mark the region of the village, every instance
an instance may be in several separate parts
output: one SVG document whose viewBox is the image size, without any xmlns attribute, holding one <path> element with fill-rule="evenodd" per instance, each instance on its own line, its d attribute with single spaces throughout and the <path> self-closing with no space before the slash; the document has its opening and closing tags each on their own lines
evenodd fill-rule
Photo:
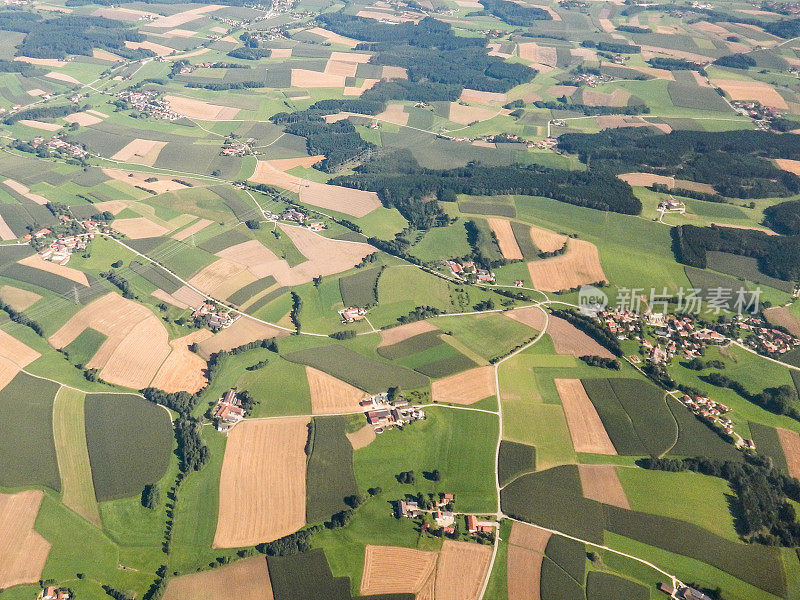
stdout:
<svg viewBox="0 0 800 600">
<path fill-rule="evenodd" d="M 159 94 L 154 91 L 148 90 L 129 89 L 118 92 L 117 96 L 122 102 L 139 111 L 149 116 L 159 119 L 174 121 L 179 119 L 184 116 L 170 109 L 169 102 L 159 97 Z"/>
</svg>

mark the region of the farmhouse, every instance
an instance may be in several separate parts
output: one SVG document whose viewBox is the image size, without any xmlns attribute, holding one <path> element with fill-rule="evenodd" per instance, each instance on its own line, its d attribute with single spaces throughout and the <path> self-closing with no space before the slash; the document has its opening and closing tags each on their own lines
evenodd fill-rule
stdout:
<svg viewBox="0 0 800 600">
<path fill-rule="evenodd" d="M 663 198 L 659 200 L 658 209 L 660 211 L 673 213 L 684 214 L 686 210 L 685 205 L 681 202 L 674 199 L 668 198 Z"/>
<path fill-rule="evenodd" d="M 421 514 L 418 503 L 415 501 L 400 500 L 396 505 L 396 514 L 398 518 L 402 517 L 415 518 Z"/>
<path fill-rule="evenodd" d="M 212 416 L 217 422 L 217 431 L 227 431 L 231 426 L 245 418 L 246 412 L 242 406 L 241 400 L 239 399 L 235 390 L 229 390 L 218 400 L 212 412 Z"/>
<path fill-rule="evenodd" d="M 348 307 L 338 311 L 343 324 L 348 324 L 364 320 L 366 317 L 366 309 L 357 307 Z"/>
<path fill-rule="evenodd" d="M 389 403 L 388 394 L 382 394 L 374 395 L 361 401 L 360 405 L 365 411 L 368 424 L 372 425 L 376 433 L 382 433 L 386 428 L 395 427 L 401 427 L 416 420 L 426 418 L 425 411 L 416 408 L 403 398 L 398 398 Z"/>
<path fill-rule="evenodd" d="M 54 586 L 49 586 L 42 590 L 39 597 L 42 600 L 69 600 L 70 596 L 69 592 L 61 589 Z"/>
<path fill-rule="evenodd" d="M 203 322 L 213 329 L 223 329 L 228 327 L 240 318 L 242 315 L 222 311 L 217 309 L 216 305 L 209 303 L 204 303 L 194 311 L 193 316 L 194 320 L 199 320 Z"/>
</svg>

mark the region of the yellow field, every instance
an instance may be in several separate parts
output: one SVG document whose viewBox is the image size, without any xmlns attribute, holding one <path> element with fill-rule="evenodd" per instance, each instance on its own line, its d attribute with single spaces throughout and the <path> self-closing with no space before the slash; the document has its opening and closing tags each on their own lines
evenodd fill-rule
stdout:
<svg viewBox="0 0 800 600">
<path fill-rule="evenodd" d="M 56 396 L 53 407 L 53 433 L 62 485 L 62 500 L 65 505 L 97 525 L 101 525 L 94 489 L 85 433 L 84 394 L 76 389 L 61 387 Z"/>
</svg>

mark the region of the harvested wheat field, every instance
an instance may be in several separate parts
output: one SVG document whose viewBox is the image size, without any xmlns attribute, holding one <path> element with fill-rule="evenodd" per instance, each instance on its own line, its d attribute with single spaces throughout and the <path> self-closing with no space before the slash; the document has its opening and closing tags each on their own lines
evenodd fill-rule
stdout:
<svg viewBox="0 0 800 600">
<path fill-rule="evenodd" d="M 56 264 L 50 261 L 44 260 L 37 254 L 35 254 L 18 261 L 19 264 L 44 271 L 51 273 L 70 280 L 81 285 L 89 287 L 89 283 L 87 277 L 83 272 L 73 268 Z"/>
<path fill-rule="evenodd" d="M 4 357 L 0 355 L 0 390 L 4 389 L 17 375 L 20 371 L 20 369 L 16 364 Z"/>
<path fill-rule="evenodd" d="M 103 7 L 98 9 L 91 13 L 93 16 L 97 16 L 124 21 L 137 21 L 143 17 L 150 16 L 159 17 L 159 15 L 142 11 L 124 8 L 117 8 Z"/>
<path fill-rule="evenodd" d="M 292 48 L 272 48 L 270 54 L 270 58 L 290 58 L 292 55 Z"/>
<path fill-rule="evenodd" d="M 125 47 L 129 49 L 141 49 L 150 50 L 160 57 L 165 57 L 170 55 L 176 51 L 173 48 L 150 41 L 137 42 L 129 41 L 125 41 Z"/>
<path fill-rule="evenodd" d="M 209 4 L 201 7 L 181 12 L 168 16 L 160 17 L 149 24 L 150 27 L 167 29 L 171 29 L 175 28 L 202 17 L 206 13 L 215 11 L 224 7 L 220 5 Z"/>
<path fill-rule="evenodd" d="M 511 260 L 516 259 L 522 260 L 523 256 L 512 231 L 510 222 L 506 220 L 498 218 L 487 218 L 487 221 L 495 235 L 501 252 L 504 258 Z"/>
<path fill-rule="evenodd" d="M 133 217 L 135 218 L 115 219 L 112 223 L 110 227 L 132 239 L 138 239 L 154 237 L 159 237 L 169 232 L 170 230 L 144 217 Z"/>
<path fill-rule="evenodd" d="M 356 62 L 333 60 L 331 57 L 326 64 L 324 71 L 325 75 L 336 75 L 346 77 L 356 77 L 357 64 Z"/>
<path fill-rule="evenodd" d="M 296 167 L 311 168 L 326 157 L 323 155 L 314 155 L 294 158 L 280 159 L 276 159 L 269 161 L 273 167 L 281 171 L 287 171 Z"/>
<path fill-rule="evenodd" d="M 202 329 L 168 342 L 172 350 L 153 379 L 150 385 L 170 393 L 184 391 L 194 394 L 204 388 L 208 381 L 205 375 L 206 361 L 188 348 L 193 343 L 200 343 L 212 337 L 213 333 L 207 329 Z"/>
<path fill-rule="evenodd" d="M 44 76 L 54 80 L 63 82 L 78 85 L 82 83 L 75 78 L 69 75 L 63 73 L 55 72 L 50 72 Z"/>
<path fill-rule="evenodd" d="M 545 530 L 526 523 L 515 521 L 512 526 L 511 533 L 509 537 L 509 544 L 524 548 L 542 554 L 544 553 L 551 534 Z"/>
<path fill-rule="evenodd" d="M 17 238 L 16 234 L 13 231 L 4 220 L 0 215 L 0 240 L 4 241 L 8 241 L 13 240 Z"/>
<path fill-rule="evenodd" d="M 29 188 L 23 184 L 11 179 L 7 179 L 3 181 L 4 185 L 21 195 L 38 204 L 43 205 L 47 204 L 48 200 L 42 196 L 31 192 Z"/>
<path fill-rule="evenodd" d="M 533 287 L 544 291 L 551 292 L 576 288 L 586 284 L 591 284 L 608 281 L 599 260 L 599 254 L 595 245 L 583 240 L 571 238 L 567 242 L 567 248 L 565 253 L 558 256 L 536 261 L 529 262 L 528 267 Z"/>
<path fill-rule="evenodd" d="M 551 338 L 557 354 L 566 355 L 570 355 L 577 357 L 589 355 L 600 356 L 606 358 L 614 358 L 614 355 L 607 349 L 583 332 L 576 328 L 566 320 L 551 315 L 548 322 L 547 333 Z"/>
<path fill-rule="evenodd" d="M 127 208 L 127 203 L 117 200 L 111 200 L 95 204 L 95 207 L 100 211 L 106 211 L 110 212 L 115 216 Z"/>
<path fill-rule="evenodd" d="M 166 142 L 137 138 L 130 142 L 111 157 L 114 160 L 125 161 L 150 166 L 154 165 L 161 151 L 167 144 Z"/>
<path fill-rule="evenodd" d="M 76 123 L 81 126 L 88 126 L 97 124 L 102 122 L 104 120 L 95 115 L 90 114 L 87 112 L 75 112 L 62 118 L 69 123 Z"/>
<path fill-rule="evenodd" d="M 196 308 L 200 306 L 206 299 L 202 294 L 188 286 L 184 285 L 170 295 L 178 301 L 186 304 L 189 306 Z"/>
<path fill-rule="evenodd" d="M 43 95 L 47 92 L 38 88 L 34 88 L 34 89 L 27 90 L 26 93 L 30 96 L 34 97 L 38 97 Z"/>
<path fill-rule="evenodd" d="M 385 546 L 367 545 L 360 591 L 362 595 L 416 593 L 420 592 L 425 584 L 434 574 L 439 553 L 408 548 Z"/>
<path fill-rule="evenodd" d="M 536 306 L 525 307 L 509 310 L 502 313 L 503 315 L 526 325 L 538 331 L 543 331 L 547 322 L 547 316 L 545 310 Z"/>
<path fill-rule="evenodd" d="M 521 59 L 534 63 L 535 68 L 541 72 L 545 73 L 550 71 L 557 66 L 557 53 L 556 48 L 547 46 L 542 46 L 534 42 L 518 43 L 518 54 Z"/>
<path fill-rule="evenodd" d="M 24 56 L 17 56 L 12 60 L 20 62 L 24 62 L 38 66 L 42 66 L 51 67 L 57 68 L 65 66 L 67 63 L 64 61 L 56 59 L 39 58 L 35 58 Z"/>
<path fill-rule="evenodd" d="M 204 357 L 208 357 L 213 353 L 223 350 L 228 350 L 253 341 L 287 336 L 290 332 L 254 320 L 243 315 L 231 325 L 198 344 L 200 352 Z"/>
<path fill-rule="evenodd" d="M 171 237 L 176 240 L 182 241 L 201 231 L 201 230 L 214 222 L 210 220 L 201 218 L 196 222 L 182 230 L 173 234 Z"/>
<path fill-rule="evenodd" d="M 218 522 L 213 547 L 234 548 L 272 541 L 296 531 L 305 524 L 306 486 L 306 456 L 304 451 L 308 435 L 309 418 L 303 417 L 279 419 L 242 421 L 230 430 L 224 457 L 220 482 Z"/>
<path fill-rule="evenodd" d="M 542 563 L 544 558 L 542 554 L 517 546 L 509 545 L 507 552 L 507 594 L 508 600 L 541 600 L 540 584 Z"/>
<path fill-rule="evenodd" d="M 163 600 L 198 600 L 202 599 L 237 600 L 273 600 L 273 593 L 266 561 L 263 556 L 254 556 L 220 568 L 171 578 L 163 596 Z"/>
<path fill-rule="evenodd" d="M 0 494 L 0 589 L 26 583 L 34 583 L 39 580 L 50 550 L 50 543 L 39 534 L 33 528 L 43 497 L 42 490 L 28 490 L 15 494 Z"/>
<path fill-rule="evenodd" d="M 358 41 L 345 37 L 320 27 L 312 27 L 308 32 L 322 37 L 333 44 L 340 44 L 352 48 L 358 45 Z"/>
<path fill-rule="evenodd" d="M 13 364 L 17 371 L 39 358 L 42 354 L 18 340 L 5 331 L 0 328 L 0 358 L 4 359 Z M 16 375 L 16 371 L 6 382 L 5 380 L 11 372 L 11 369 L 4 367 L 5 374 L 3 387 Z"/>
<path fill-rule="evenodd" d="M 530 236 L 535 246 L 542 252 L 553 252 L 561 249 L 568 240 L 567 236 L 540 227 L 532 226 L 530 230 Z"/>
<path fill-rule="evenodd" d="M 478 600 L 481 594 L 483 583 L 487 573 L 492 554 L 492 547 L 473 543 L 445 540 L 439 555 L 435 583 L 435 600 Z"/>
<path fill-rule="evenodd" d="M 329 88 L 344 87 L 346 84 L 346 76 L 340 74 L 320 72 L 311 70 L 293 68 L 291 71 L 291 87 L 302 88 Z"/>
<path fill-rule="evenodd" d="M 496 394 L 495 370 L 492 364 L 471 369 L 433 382 L 431 389 L 431 396 L 433 401 L 438 402 L 469 405 Z"/>
<path fill-rule="evenodd" d="M 307 282 L 319 275 L 328 276 L 353 268 L 357 264 L 367 255 L 373 253 L 376 249 L 367 243 L 346 241 L 330 239 L 302 227 L 281 224 L 280 228 L 290 239 L 292 244 L 309 260 L 289 269 L 292 280 L 296 281 L 295 285 Z M 281 280 L 276 274 L 276 279 L 283 285 Z"/>
<path fill-rule="evenodd" d="M 793 173 L 796 175 L 800 175 L 800 161 L 796 160 L 786 159 L 775 159 L 777 166 L 783 170 Z"/>
<path fill-rule="evenodd" d="M 284 172 L 271 161 L 258 161 L 254 173 L 249 180 L 258 183 L 272 185 L 298 193 L 301 201 L 318 207 L 348 214 L 359 218 L 365 216 L 382 205 L 376 193 L 372 192 L 324 184 L 304 179 Z"/>
<path fill-rule="evenodd" d="M 580 480 L 584 498 L 630 510 L 629 502 L 613 465 L 593 464 L 578 464 Z"/>
<path fill-rule="evenodd" d="M 403 126 L 407 125 L 410 116 L 409 113 L 405 112 L 405 107 L 401 104 L 388 104 L 384 111 L 375 116 L 376 119 Z"/>
<path fill-rule="evenodd" d="M 359 96 L 376 85 L 380 81 L 377 79 L 364 79 L 360 86 L 345 86 L 343 90 L 343 96 Z"/>
<path fill-rule="evenodd" d="M 453 122 L 464 125 L 468 125 L 474 122 L 485 121 L 490 119 L 500 113 L 497 110 L 465 105 L 458 102 L 451 102 L 447 118 Z"/>
<path fill-rule="evenodd" d="M 154 174 L 133 172 L 120 169 L 102 168 L 104 174 L 112 179 L 116 180 L 131 186 L 138 186 L 159 194 L 186 188 L 187 186 L 177 182 L 167 176 L 159 176 Z M 159 179 L 156 181 L 144 181 L 154 177 Z"/>
<path fill-rule="evenodd" d="M 215 290 L 222 285 L 229 279 L 243 271 L 246 268 L 241 264 L 224 259 L 220 259 L 203 268 L 187 282 L 195 288 L 209 295 L 213 295 Z"/>
<path fill-rule="evenodd" d="M 25 119 L 21 119 L 17 123 L 33 128 L 48 131 L 57 131 L 62 128 L 62 125 L 53 123 L 49 123 L 36 120 Z"/>
<path fill-rule="evenodd" d="M 770 324 L 783 327 L 796 337 L 800 337 L 800 319 L 794 316 L 788 308 L 784 307 L 774 307 L 764 310 L 764 314 Z M 3 288 L 0 288 L 0 298 L 3 298 Z"/>
<path fill-rule="evenodd" d="M 628 101 L 631 96 L 630 92 L 624 89 L 619 88 L 608 94 L 595 90 L 583 89 L 583 104 L 594 106 L 602 106 L 623 107 L 627 106 Z"/>
<path fill-rule="evenodd" d="M 370 62 L 372 55 L 368 53 L 358 52 L 347 52 L 333 51 L 330 56 L 330 60 L 360 64 L 365 64 Z"/>
<path fill-rule="evenodd" d="M 378 348 L 392 345 L 398 343 L 415 336 L 424 333 L 437 330 L 437 327 L 424 320 L 419 321 L 400 326 L 382 330 L 380 331 L 381 339 Z"/>
<path fill-rule="evenodd" d="M 507 101 L 507 96 L 505 93 L 481 91 L 465 88 L 460 95 L 459 99 L 465 102 L 473 102 L 482 104 L 503 103 Z"/>
<path fill-rule="evenodd" d="M 192 119 L 207 120 L 229 120 L 234 118 L 239 112 L 238 108 L 222 106 L 208 103 L 204 101 L 195 99 L 178 96 L 166 95 L 165 98 L 169 103 L 172 110 Z"/>
<path fill-rule="evenodd" d="M 656 184 L 660 184 L 672 188 L 675 186 L 675 178 L 671 176 L 666 176 L 649 173 L 636 172 L 617 174 L 618 178 L 632 186 L 648 187 Z"/>
<path fill-rule="evenodd" d="M 355 412 L 360 410 L 359 402 L 367 396 L 365 392 L 322 371 L 306 366 L 306 371 L 310 392 L 313 415 L 349 412 Z"/>
<path fill-rule="evenodd" d="M 776 429 L 786 460 L 788 466 L 789 476 L 796 478 L 800 478 L 800 436 L 794 431 L 778 427 Z"/>
<path fill-rule="evenodd" d="M 409 78 L 406 69 L 402 67 L 386 65 L 382 67 L 381 74 L 381 79 L 401 79 L 405 80 Z"/>
<path fill-rule="evenodd" d="M 576 452 L 610 455 L 616 455 L 617 453 L 594 407 L 584 389 L 580 379 L 567 379 L 555 378 L 554 382 L 562 403 L 574 448 Z"/>
<path fill-rule="evenodd" d="M 373 441 L 376 439 L 377 435 L 372 425 L 367 424 L 357 431 L 352 433 L 346 433 L 346 436 L 350 442 L 354 450 L 358 450 L 369 445 Z"/>
<path fill-rule="evenodd" d="M 711 83 L 725 92 L 735 101 L 746 101 L 750 100 L 759 102 L 763 105 L 784 110 L 788 110 L 788 106 L 786 102 L 775 89 L 766 83 L 753 81 L 712 79 Z"/>
<path fill-rule="evenodd" d="M 0 288 L 0 299 L 6 304 L 16 311 L 23 311 L 30 307 L 42 297 L 39 294 L 9 285 L 2 285 Z"/>
<path fill-rule="evenodd" d="M 688 61 L 705 64 L 713 61 L 714 59 L 710 57 L 692 52 L 645 45 L 640 45 L 642 50 L 641 55 L 645 60 L 649 60 L 655 56 L 663 55 L 671 58 L 684 59 Z"/>
<path fill-rule="evenodd" d="M 189 308 L 189 305 L 176 299 L 175 297 L 161 289 L 157 289 L 151 293 L 151 296 L 161 301 L 181 309 Z"/>
<path fill-rule="evenodd" d="M 166 329 L 160 319 L 144 306 L 113 292 L 101 297 L 85 306 L 47 340 L 54 348 L 62 348 L 70 343 L 89 327 L 107 336 L 105 341 L 87 364 L 86 368 L 99 368 L 101 377 L 111 383 L 138 389 L 146 387 L 152 380 L 171 350 Z"/>
<path fill-rule="evenodd" d="M 260 242 L 256 240 L 251 240 L 226 248 L 215 255 L 228 262 L 237 264 L 243 268 L 248 269 L 256 278 L 262 278 L 272 274 L 284 264 L 286 269 L 289 269 L 288 264 L 284 259 L 279 258 L 270 250 Z"/>
</svg>

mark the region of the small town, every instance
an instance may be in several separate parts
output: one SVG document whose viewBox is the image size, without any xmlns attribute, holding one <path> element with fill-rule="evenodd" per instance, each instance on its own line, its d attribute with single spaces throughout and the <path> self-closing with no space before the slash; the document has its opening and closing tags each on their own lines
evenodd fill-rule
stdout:
<svg viewBox="0 0 800 600">
<path fill-rule="evenodd" d="M 37 150 L 44 148 L 50 151 L 60 154 L 65 154 L 82 160 L 88 156 L 88 152 L 83 146 L 76 144 L 71 144 L 56 136 L 46 141 L 42 136 L 36 136 L 30 143 L 33 148 Z"/>
<path fill-rule="evenodd" d="M 129 105 L 133 108 L 149 116 L 159 119 L 174 121 L 179 119 L 184 116 L 170 109 L 169 102 L 159 97 L 159 93 L 149 90 L 143 90 L 128 89 L 122 91 L 117 94 L 118 98 Z"/>
</svg>

